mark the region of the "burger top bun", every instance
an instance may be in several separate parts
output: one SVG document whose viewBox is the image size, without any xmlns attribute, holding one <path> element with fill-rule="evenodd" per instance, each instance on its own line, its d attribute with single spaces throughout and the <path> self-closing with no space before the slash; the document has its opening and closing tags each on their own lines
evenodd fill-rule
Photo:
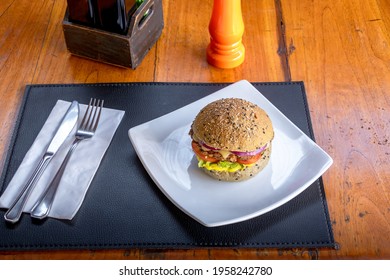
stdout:
<svg viewBox="0 0 390 280">
<path fill-rule="evenodd" d="M 248 101 L 237 98 L 224 98 L 211 103 L 202 109 L 196 117 L 192 125 L 193 136 L 194 140 L 202 142 L 212 147 L 232 151 L 238 151 L 247 152 L 256 150 L 264 146 L 272 140 L 274 136 L 274 132 L 271 120 L 264 110 L 263 110 L 256 105 Z"/>
</svg>

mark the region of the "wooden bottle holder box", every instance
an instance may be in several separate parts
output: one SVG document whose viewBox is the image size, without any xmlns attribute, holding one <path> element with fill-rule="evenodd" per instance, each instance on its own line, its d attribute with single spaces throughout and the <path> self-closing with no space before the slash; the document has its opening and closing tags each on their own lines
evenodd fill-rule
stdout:
<svg viewBox="0 0 390 280">
<path fill-rule="evenodd" d="M 145 56 L 161 35 L 164 24 L 162 6 L 162 0 L 145 0 L 142 4 L 131 16 L 128 31 L 126 35 L 118 34 L 85 26 L 80 24 L 75 23 L 68 21 L 68 12 L 66 12 L 63 22 L 63 29 L 66 45 L 69 51 L 75 55 L 118 66 L 135 69 L 142 61 Z M 146 11 L 149 14 L 145 15 Z"/>
</svg>

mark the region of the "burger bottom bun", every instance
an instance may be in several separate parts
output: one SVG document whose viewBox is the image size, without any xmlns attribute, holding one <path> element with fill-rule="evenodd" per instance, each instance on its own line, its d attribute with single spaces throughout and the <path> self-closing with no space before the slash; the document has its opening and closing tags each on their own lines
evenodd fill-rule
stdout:
<svg viewBox="0 0 390 280">
<path fill-rule="evenodd" d="M 262 170 L 265 168 L 269 161 L 272 147 L 270 146 L 269 148 L 264 151 L 263 155 L 256 163 L 251 166 L 246 167 L 245 169 L 234 172 L 208 170 L 205 168 L 201 168 L 205 173 L 212 177 L 221 181 L 227 181 L 234 182 L 247 180 L 254 177 L 256 175 Z"/>
</svg>

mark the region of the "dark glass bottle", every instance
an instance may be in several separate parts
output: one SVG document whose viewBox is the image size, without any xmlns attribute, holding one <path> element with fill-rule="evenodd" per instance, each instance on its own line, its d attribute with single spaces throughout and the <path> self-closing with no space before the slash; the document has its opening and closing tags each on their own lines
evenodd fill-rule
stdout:
<svg viewBox="0 0 390 280">
<path fill-rule="evenodd" d="M 127 31 L 129 21 L 129 17 L 128 13 L 130 9 L 134 4 L 134 1 L 128 0 L 97 0 L 98 3 L 97 6 L 98 7 L 96 15 L 97 19 L 96 20 L 96 27 L 112 32 L 123 34 L 125 34 Z"/>
<path fill-rule="evenodd" d="M 80 23 L 100 29 L 121 34 L 125 34 L 127 32 L 129 20 L 129 12 L 135 3 L 135 0 L 68 0 L 69 18 L 71 21 Z"/>
<path fill-rule="evenodd" d="M 68 7 L 69 21 L 77 23 L 91 26 L 93 25 L 92 16 L 90 8 L 90 0 L 67 0 Z"/>
</svg>

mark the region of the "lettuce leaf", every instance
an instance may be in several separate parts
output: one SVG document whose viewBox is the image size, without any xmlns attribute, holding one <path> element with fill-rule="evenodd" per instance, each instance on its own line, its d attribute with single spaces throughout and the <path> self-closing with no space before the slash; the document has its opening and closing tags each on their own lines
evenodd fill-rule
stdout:
<svg viewBox="0 0 390 280">
<path fill-rule="evenodd" d="M 235 162 L 235 163 L 227 161 L 221 161 L 214 163 L 209 162 L 198 158 L 198 167 L 207 169 L 208 170 L 220 171 L 235 172 L 243 169 L 250 165 L 246 165 L 238 163 Z"/>
</svg>

